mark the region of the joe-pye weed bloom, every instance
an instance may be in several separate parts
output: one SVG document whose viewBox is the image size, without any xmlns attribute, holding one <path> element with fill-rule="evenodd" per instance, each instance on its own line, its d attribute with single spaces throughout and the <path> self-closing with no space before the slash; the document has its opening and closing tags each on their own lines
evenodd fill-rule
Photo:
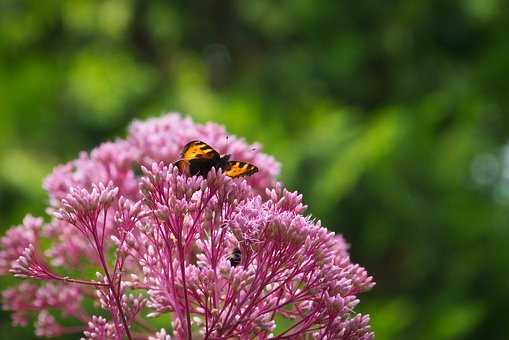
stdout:
<svg viewBox="0 0 509 340">
<path fill-rule="evenodd" d="M 368 324 L 369 317 L 354 312 L 360 294 L 375 285 L 364 269 L 350 261 L 344 239 L 322 227 L 319 222 L 306 215 L 301 195 L 287 190 L 273 179 L 280 169 L 274 158 L 260 152 L 260 145 L 247 145 L 243 140 L 227 135 L 223 127 L 211 123 L 200 125 L 176 114 L 169 114 L 160 118 L 133 122 L 127 139 L 104 143 L 89 153 L 82 152 L 78 159 L 57 167 L 43 184 L 49 195 L 48 220 L 27 216 L 21 225 L 12 227 L 1 239 L 0 274 L 12 274 L 25 279 L 2 293 L 2 308 L 12 312 L 12 324 L 24 326 L 33 320 L 37 336 L 53 337 L 69 333 L 82 333 L 83 339 L 270 339 L 371 339 L 373 335 Z M 221 153 L 256 165 L 261 171 L 247 178 L 230 178 L 213 168 L 206 177 L 185 175 L 172 165 L 187 141 L 204 140 Z M 171 321 L 161 329 L 155 329 L 153 319 L 163 315 L 169 315 Z M 234 252 L 238 258 L 235 262 L 230 259 Z"/>
</svg>

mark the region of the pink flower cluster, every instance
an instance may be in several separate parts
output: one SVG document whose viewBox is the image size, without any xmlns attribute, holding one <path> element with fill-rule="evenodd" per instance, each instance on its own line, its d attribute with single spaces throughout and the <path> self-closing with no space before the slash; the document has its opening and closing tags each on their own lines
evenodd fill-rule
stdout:
<svg viewBox="0 0 509 340">
<path fill-rule="evenodd" d="M 34 319 L 36 336 L 51 337 L 78 332 L 86 339 L 258 339 L 369 339 L 373 338 L 368 317 L 354 312 L 358 295 L 375 285 L 363 268 L 350 261 L 344 240 L 323 228 L 319 222 L 304 215 L 306 209 L 300 194 L 288 191 L 274 181 L 280 167 L 273 158 L 260 152 L 260 145 L 251 146 L 231 135 L 227 140 L 224 128 L 212 123 L 201 125 L 174 113 L 162 117 L 132 124 L 127 139 L 104 143 L 90 153 L 82 153 L 78 159 L 56 168 L 44 183 L 51 201 L 47 210 L 51 217 L 46 224 L 43 219 L 27 216 L 21 225 L 12 227 L 1 240 L 0 257 L 0 273 L 30 279 L 2 292 L 2 308 L 12 312 L 13 324 L 23 326 Z M 184 176 L 172 165 L 187 142 L 196 139 L 205 141 L 221 153 L 256 165 L 261 171 L 245 179 L 231 179 L 213 168 L 206 178 Z M 171 321 L 161 329 L 155 329 L 152 319 L 167 314 Z"/>
</svg>

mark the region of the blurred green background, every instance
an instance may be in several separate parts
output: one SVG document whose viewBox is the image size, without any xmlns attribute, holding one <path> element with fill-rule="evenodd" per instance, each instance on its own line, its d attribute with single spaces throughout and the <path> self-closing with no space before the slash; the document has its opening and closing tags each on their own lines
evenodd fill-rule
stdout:
<svg viewBox="0 0 509 340">
<path fill-rule="evenodd" d="M 294 0 L 148 1 L 136 0 L 78 1 L 0 0 L 0 233 L 20 221 L 25 213 L 43 214 L 47 199 L 40 183 L 53 167 L 108 139 L 124 135 L 131 119 L 155 116 L 170 110 L 191 114 L 199 123 L 211 120 L 224 124 L 230 132 L 260 143 L 283 164 L 281 179 L 289 188 L 302 191 L 313 215 L 321 218 L 324 225 L 343 234 L 352 245 L 351 256 L 373 274 L 378 286 L 361 297 L 360 311 L 370 314 L 377 339 L 502 339 L 507 331 L 509 236 L 509 96 L 509 42 L 507 38 L 508 2 L 500 0 L 415 0 L 411 1 L 341 0 Z M 32 330 L 10 328 L 7 313 L 0 314 L 1 339 L 32 339 Z M 1 279 L 0 288 L 11 280 Z"/>
</svg>

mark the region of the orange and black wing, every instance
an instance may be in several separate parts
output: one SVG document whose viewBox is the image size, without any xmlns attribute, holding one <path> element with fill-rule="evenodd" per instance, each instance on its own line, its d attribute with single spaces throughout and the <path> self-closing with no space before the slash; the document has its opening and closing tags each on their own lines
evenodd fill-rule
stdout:
<svg viewBox="0 0 509 340">
<path fill-rule="evenodd" d="M 184 146 L 184 148 L 181 154 L 181 159 L 189 161 L 195 159 L 207 159 L 217 161 L 220 157 L 219 153 L 206 143 L 201 141 L 196 140 L 190 142 Z"/>
<path fill-rule="evenodd" d="M 191 176 L 196 175 L 206 176 L 212 167 L 216 166 L 220 160 L 220 156 L 218 152 L 204 142 L 195 140 L 186 144 L 181 154 L 181 159 L 178 160 L 173 164 L 178 167 L 181 172 Z"/>
<path fill-rule="evenodd" d="M 190 164 L 188 160 L 183 159 L 179 159 L 173 163 L 180 171 L 180 172 L 185 174 L 189 176 L 190 174 L 191 176 L 190 165 Z"/>
<path fill-rule="evenodd" d="M 229 161 L 224 172 L 225 175 L 233 178 L 243 176 L 248 176 L 253 174 L 257 172 L 258 171 L 257 167 L 251 164 L 245 162 L 237 161 Z"/>
</svg>

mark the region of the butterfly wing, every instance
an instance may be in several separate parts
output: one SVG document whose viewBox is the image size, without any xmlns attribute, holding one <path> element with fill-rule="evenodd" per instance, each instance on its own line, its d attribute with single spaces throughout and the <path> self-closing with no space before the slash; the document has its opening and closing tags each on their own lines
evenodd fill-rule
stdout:
<svg viewBox="0 0 509 340">
<path fill-rule="evenodd" d="M 229 161 L 224 171 L 225 175 L 233 178 L 243 176 L 248 176 L 258 172 L 258 168 L 255 166 L 251 164 L 245 162 L 237 161 Z"/>
<path fill-rule="evenodd" d="M 180 172 L 185 174 L 189 176 L 191 175 L 190 164 L 188 160 L 183 159 L 179 159 L 173 163 L 180 171 Z"/>
<path fill-rule="evenodd" d="M 201 141 L 196 140 L 190 142 L 184 146 L 184 148 L 181 154 L 181 159 L 187 160 L 189 161 L 195 159 L 207 159 L 217 161 L 220 157 L 219 153 L 206 143 Z"/>
<path fill-rule="evenodd" d="M 209 171 L 219 162 L 221 158 L 218 152 L 204 142 L 196 140 L 186 144 L 181 154 L 181 159 L 178 160 L 173 164 L 178 167 L 181 172 L 191 176 L 196 175 L 206 176 Z"/>
</svg>

